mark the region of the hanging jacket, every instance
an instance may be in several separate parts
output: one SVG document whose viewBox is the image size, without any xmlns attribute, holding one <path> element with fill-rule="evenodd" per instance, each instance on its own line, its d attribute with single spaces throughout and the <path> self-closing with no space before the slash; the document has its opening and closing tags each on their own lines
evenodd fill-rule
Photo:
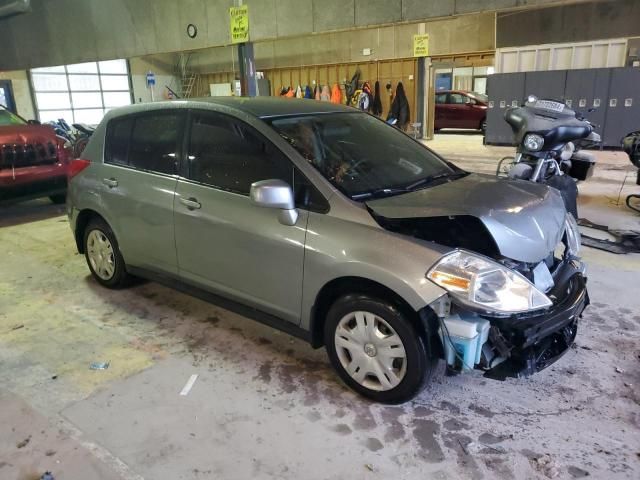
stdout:
<svg viewBox="0 0 640 480">
<path fill-rule="evenodd" d="M 342 93 L 340 88 L 338 84 L 336 82 L 333 87 L 331 93 L 331 100 L 330 98 L 331 103 L 337 104 L 341 104 L 342 102 Z"/>
<path fill-rule="evenodd" d="M 293 88 L 289 87 L 289 88 L 285 95 L 284 96 L 288 98 L 293 98 L 295 95 L 295 90 Z"/>
<path fill-rule="evenodd" d="M 305 88 L 304 94 L 304 98 L 307 99 L 312 99 L 313 97 L 313 93 L 311 88 L 308 84 Z"/>
<path fill-rule="evenodd" d="M 391 105 L 391 107 L 387 117 L 387 121 L 391 119 L 397 119 L 395 126 L 402 130 L 404 130 L 408 124 L 410 119 L 410 114 L 409 105 L 402 82 L 399 82 L 397 86 L 395 96 Z"/>
<path fill-rule="evenodd" d="M 300 85 L 298 85 L 296 89 L 296 95 L 295 93 L 296 98 L 303 98 L 303 93 L 302 89 Z"/>
<path fill-rule="evenodd" d="M 362 93 L 358 102 L 359 108 L 366 111 L 370 111 L 372 107 L 373 101 L 373 96 L 369 82 L 364 82 L 362 89 Z"/>
<path fill-rule="evenodd" d="M 377 116 L 382 116 L 383 110 L 380 93 L 380 82 L 376 80 L 374 88 L 374 94 L 373 101 L 371 109 L 371 113 Z"/>
<path fill-rule="evenodd" d="M 321 99 L 321 89 L 319 85 L 316 85 L 314 89 L 314 96 L 315 100 L 320 101 Z"/>
<path fill-rule="evenodd" d="M 324 85 L 321 92 L 320 96 L 320 100 L 328 102 L 331 101 L 331 94 L 328 85 Z"/>
</svg>

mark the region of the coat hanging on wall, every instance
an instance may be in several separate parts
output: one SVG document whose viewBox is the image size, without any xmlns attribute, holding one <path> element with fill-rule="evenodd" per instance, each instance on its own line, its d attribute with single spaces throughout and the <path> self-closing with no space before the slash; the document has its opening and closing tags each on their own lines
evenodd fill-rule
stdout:
<svg viewBox="0 0 640 480">
<path fill-rule="evenodd" d="M 329 102 L 331 99 L 331 95 L 330 90 L 328 85 L 324 85 L 321 92 L 320 96 L 320 100 L 323 101 Z"/>
<path fill-rule="evenodd" d="M 404 130 L 409 122 L 410 116 L 409 105 L 402 82 L 399 82 L 396 88 L 395 96 L 391 105 L 389 113 L 387 117 L 387 121 L 394 119 L 398 120 L 394 125 L 400 129 Z"/>
<path fill-rule="evenodd" d="M 312 99 L 313 97 L 313 92 L 310 86 L 308 84 L 305 88 L 304 94 L 304 98 L 307 99 Z"/>
<path fill-rule="evenodd" d="M 331 96 L 331 102 L 335 104 L 341 104 L 342 102 L 342 92 L 338 84 L 337 83 L 332 87 Z"/>
<path fill-rule="evenodd" d="M 380 93 L 380 82 L 376 80 L 374 88 L 374 94 L 372 106 L 371 111 L 374 115 L 379 116 L 383 114 L 383 110 Z"/>
</svg>

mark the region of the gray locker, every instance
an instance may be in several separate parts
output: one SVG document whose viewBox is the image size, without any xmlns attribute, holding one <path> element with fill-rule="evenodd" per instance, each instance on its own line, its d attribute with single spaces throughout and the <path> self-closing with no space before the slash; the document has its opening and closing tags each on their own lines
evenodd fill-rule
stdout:
<svg viewBox="0 0 640 480">
<path fill-rule="evenodd" d="M 596 125 L 596 132 L 602 136 L 608 101 L 608 96 L 610 76 L 611 69 L 601 68 L 599 69 L 580 69 L 567 71 L 567 75 L 565 93 L 565 101 L 570 108 L 580 113 L 591 122 Z M 589 112 L 590 108 L 594 111 Z"/>
<path fill-rule="evenodd" d="M 487 91 L 489 98 L 489 103 L 487 113 L 487 128 L 485 138 L 486 144 L 513 144 L 513 134 L 510 127 L 504 119 L 504 114 L 507 107 L 521 105 L 525 97 L 525 73 L 512 73 L 508 74 L 494 74 L 487 77 Z"/>
<path fill-rule="evenodd" d="M 605 123 L 603 140 L 605 146 L 620 146 L 620 140 L 628 133 L 640 129 L 640 68 L 635 68 L 622 67 L 611 69 L 611 74 L 608 104 Z"/>
<path fill-rule="evenodd" d="M 526 72 L 525 77 L 525 85 L 524 92 L 525 96 L 534 95 L 542 99 L 549 99 L 562 101 L 564 97 L 567 70 L 557 70 L 555 71 Z"/>
</svg>

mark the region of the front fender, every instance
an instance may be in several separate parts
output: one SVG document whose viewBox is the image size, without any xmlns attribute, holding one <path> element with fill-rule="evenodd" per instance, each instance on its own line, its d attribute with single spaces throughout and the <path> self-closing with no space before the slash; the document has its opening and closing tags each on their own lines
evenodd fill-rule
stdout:
<svg viewBox="0 0 640 480">
<path fill-rule="evenodd" d="M 375 282 L 395 292 L 417 312 L 444 294 L 445 290 L 426 279 L 426 272 L 443 255 L 451 250 L 450 248 L 387 231 L 376 225 L 366 225 L 325 215 L 310 213 L 305 250 L 304 278 L 301 323 L 301 328 L 308 330 L 311 326 L 313 308 L 317 297 L 323 287 L 333 280 L 345 277 L 358 277 Z"/>
</svg>

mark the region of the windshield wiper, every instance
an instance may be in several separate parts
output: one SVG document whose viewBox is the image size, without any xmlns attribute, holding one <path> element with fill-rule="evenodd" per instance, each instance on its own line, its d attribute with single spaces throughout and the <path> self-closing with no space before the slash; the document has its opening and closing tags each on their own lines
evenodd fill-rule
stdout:
<svg viewBox="0 0 640 480">
<path fill-rule="evenodd" d="M 390 196 L 408 192 L 408 190 L 404 188 L 383 188 L 372 191 L 356 194 L 351 196 L 352 200 L 360 200 L 369 198 L 373 198 L 385 196 Z"/>
<path fill-rule="evenodd" d="M 459 171 L 457 172 L 447 172 L 435 175 L 425 177 L 415 182 L 404 187 L 398 187 L 382 188 L 368 192 L 357 194 L 350 196 L 354 200 L 360 200 L 369 198 L 373 198 L 385 196 L 392 196 L 413 191 L 419 187 L 425 186 L 443 178 L 458 178 L 467 175 L 468 172 Z"/>
<path fill-rule="evenodd" d="M 463 176 L 467 174 L 467 172 L 445 172 L 435 175 L 427 176 L 411 184 L 404 187 L 405 191 L 412 191 L 419 187 L 428 185 L 440 179 L 447 178 L 457 178 Z"/>
</svg>

